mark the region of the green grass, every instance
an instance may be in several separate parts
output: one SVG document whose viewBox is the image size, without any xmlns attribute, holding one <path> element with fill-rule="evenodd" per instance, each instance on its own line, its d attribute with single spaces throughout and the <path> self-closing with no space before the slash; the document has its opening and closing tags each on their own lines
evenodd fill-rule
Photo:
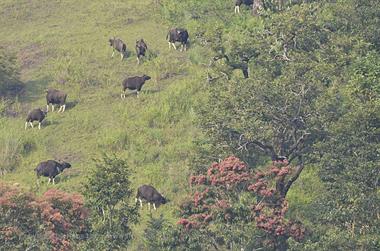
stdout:
<svg viewBox="0 0 380 251">
<path fill-rule="evenodd" d="M 152 1 L 112 1 L 90 0 L 77 1 L 71 0 L 58 1 L 38 0 L 0 0 L 0 45 L 17 54 L 21 70 L 21 78 L 26 85 L 25 92 L 13 104 L 11 108 L 19 114 L 14 118 L 0 118 L 0 161 L 10 167 L 9 172 L 0 177 L 2 182 L 17 183 L 29 190 L 42 193 L 53 186 L 45 183 L 37 187 L 34 169 L 39 162 L 48 159 L 64 159 L 72 164 L 72 168 L 64 172 L 57 180 L 56 188 L 71 192 L 81 192 L 87 171 L 94 166 L 94 158 L 100 157 L 102 153 L 114 153 L 118 156 L 127 159 L 129 164 L 134 171 L 133 183 L 136 187 L 142 184 L 152 184 L 172 201 L 158 210 L 155 215 L 163 214 L 173 221 L 177 220 L 174 214 L 176 205 L 180 202 L 187 184 L 191 154 L 194 150 L 193 140 L 201 133 L 193 124 L 194 118 L 193 105 L 201 94 L 201 83 L 202 71 L 190 64 L 187 53 L 176 51 L 169 51 L 165 38 L 167 27 L 161 23 Z M 68 108 L 64 114 L 50 113 L 40 131 L 35 128 L 24 131 L 24 120 L 28 110 L 38 107 L 45 108 L 45 95 L 44 90 L 48 87 L 54 87 L 68 92 Z M 127 76 L 138 75 L 148 74 L 153 78 L 145 84 L 140 99 L 131 94 L 124 100 L 120 100 L 121 80 Z M 118 56 L 111 58 L 112 51 L 108 44 L 108 39 L 111 35 L 120 37 L 126 42 L 130 55 L 122 62 Z M 134 50 L 134 41 L 143 37 L 153 55 L 141 65 L 137 65 Z M 133 227 L 137 238 L 132 244 L 132 249 L 140 249 L 142 244 L 141 236 L 149 213 L 146 209 L 141 211 L 142 219 L 140 225 Z"/>
</svg>

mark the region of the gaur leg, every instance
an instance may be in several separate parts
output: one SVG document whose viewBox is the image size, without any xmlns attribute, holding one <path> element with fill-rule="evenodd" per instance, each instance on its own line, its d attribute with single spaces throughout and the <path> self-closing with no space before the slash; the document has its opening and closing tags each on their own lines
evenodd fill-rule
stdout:
<svg viewBox="0 0 380 251">
<path fill-rule="evenodd" d="M 139 91 L 135 92 L 137 93 L 137 99 L 139 96 Z"/>
<path fill-rule="evenodd" d="M 240 13 L 240 7 L 239 6 L 235 6 L 234 12 L 236 13 Z"/>
<path fill-rule="evenodd" d="M 120 53 L 121 57 L 121 59 L 122 61 L 124 57 L 124 53 L 122 52 Z"/>
<path fill-rule="evenodd" d="M 154 202 L 153 205 L 154 210 L 156 210 L 156 207 Z"/>
<path fill-rule="evenodd" d="M 33 124 L 30 120 L 29 124 L 30 124 L 32 128 L 34 128 Z"/>
<path fill-rule="evenodd" d="M 171 48 L 171 42 L 168 42 L 169 48 L 170 50 Z"/>
<path fill-rule="evenodd" d="M 137 55 L 137 60 L 138 66 L 140 64 L 140 60 L 138 56 Z"/>
<path fill-rule="evenodd" d="M 55 178 L 53 178 L 52 181 L 53 185 L 55 185 Z"/>
<path fill-rule="evenodd" d="M 114 48 L 111 56 L 113 58 L 115 52 Z"/>
<path fill-rule="evenodd" d="M 28 123 L 29 122 L 25 122 L 25 131 L 27 129 Z"/>
<path fill-rule="evenodd" d="M 52 104 L 52 112 L 54 112 L 54 104 Z"/>
<path fill-rule="evenodd" d="M 176 50 L 177 50 L 177 48 L 175 44 L 176 43 L 172 43 L 173 48 Z"/>
<path fill-rule="evenodd" d="M 148 202 L 148 206 L 149 212 L 151 210 L 150 207 L 150 202 Z"/>
<path fill-rule="evenodd" d="M 142 207 L 142 201 L 139 197 L 140 207 Z"/>
<path fill-rule="evenodd" d="M 47 104 L 47 110 L 46 110 L 48 113 L 49 109 L 49 104 Z"/>
<path fill-rule="evenodd" d="M 63 107 L 62 112 L 66 111 L 65 110 L 65 105 L 66 107 L 65 103 L 62 107 Z"/>
<path fill-rule="evenodd" d="M 40 121 L 38 127 L 40 131 L 41 128 L 41 123 Z"/>
<path fill-rule="evenodd" d="M 51 182 L 51 178 L 49 176 L 48 184 Z"/>
<path fill-rule="evenodd" d="M 58 111 L 58 113 L 61 112 L 62 108 L 61 104 Z"/>
</svg>

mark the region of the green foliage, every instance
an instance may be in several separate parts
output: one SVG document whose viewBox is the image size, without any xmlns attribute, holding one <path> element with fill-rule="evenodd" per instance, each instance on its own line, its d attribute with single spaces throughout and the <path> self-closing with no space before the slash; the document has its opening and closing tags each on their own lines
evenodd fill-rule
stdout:
<svg viewBox="0 0 380 251">
<path fill-rule="evenodd" d="M 179 246 L 179 240 L 177 239 L 178 235 L 178 229 L 173 225 L 168 222 L 161 214 L 159 218 L 155 218 L 150 215 L 150 218 L 144 231 L 144 238 L 145 246 L 150 250 L 176 250 Z"/>
<path fill-rule="evenodd" d="M 102 160 L 95 160 L 95 170 L 91 172 L 87 182 L 84 186 L 85 190 L 84 192 L 87 199 L 86 203 L 92 211 L 91 220 L 92 227 L 91 236 L 88 245 L 89 248 L 106 250 L 122 249 L 126 247 L 132 238 L 131 224 L 137 223 L 138 219 L 138 213 L 136 205 L 131 205 L 130 200 L 133 192 L 130 179 L 131 173 L 125 160 L 119 159 L 116 157 L 111 157 L 104 155 Z"/>
</svg>

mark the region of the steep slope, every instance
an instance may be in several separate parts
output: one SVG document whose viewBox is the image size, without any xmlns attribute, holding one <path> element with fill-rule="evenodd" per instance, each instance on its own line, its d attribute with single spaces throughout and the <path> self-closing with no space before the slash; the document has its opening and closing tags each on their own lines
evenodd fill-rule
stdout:
<svg viewBox="0 0 380 251">
<path fill-rule="evenodd" d="M 2 181 L 19 184 L 38 193 L 42 193 L 50 187 L 46 183 L 38 187 L 33 169 L 40 161 L 48 159 L 64 159 L 72 164 L 72 168 L 61 175 L 55 187 L 72 192 L 80 192 L 88 170 L 94 166 L 94 158 L 100 157 L 102 153 L 111 153 L 126 159 L 135 172 L 133 183 L 137 186 L 144 183 L 152 184 L 165 194 L 172 202 L 164 206 L 156 214 L 163 213 L 174 220 L 173 215 L 175 205 L 181 198 L 181 192 L 187 184 L 189 157 L 193 150 L 193 139 L 200 133 L 193 125 L 192 105 L 197 99 L 200 75 L 188 59 L 187 54 L 176 51 L 169 51 L 165 38 L 167 27 L 159 22 L 151 1 L 106 1 L 94 0 L 74 1 L 20 0 L 14 1 L 2 0 L 0 6 L 0 45 L 17 54 L 20 62 L 22 78 L 26 85 L 25 92 L 11 105 L 17 116 L 13 118 L 0 118 L 0 143 L 3 149 L 0 153 L 0 159 L 7 160 L 14 166 L 14 170 L 1 177 Z M 68 108 L 64 114 L 49 113 L 41 131 L 34 129 L 23 130 L 24 119 L 28 110 L 38 107 L 45 108 L 45 95 L 44 90 L 48 87 L 54 87 L 68 92 Z M 124 100 L 120 99 L 120 85 L 124 76 L 148 74 L 153 78 L 145 84 L 140 99 L 131 94 Z M 119 36 L 126 42 L 129 55 L 123 62 L 119 57 L 110 58 L 112 51 L 108 44 L 109 36 Z M 143 64 L 138 66 L 134 54 L 134 41 L 142 37 L 148 44 L 150 54 Z M 140 237 L 148 211 L 144 210 L 142 224 L 136 228 L 136 233 Z"/>
</svg>

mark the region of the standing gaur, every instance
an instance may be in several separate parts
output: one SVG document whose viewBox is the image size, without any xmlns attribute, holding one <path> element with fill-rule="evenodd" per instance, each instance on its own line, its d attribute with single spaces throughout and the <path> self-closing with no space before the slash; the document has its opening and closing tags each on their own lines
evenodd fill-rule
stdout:
<svg viewBox="0 0 380 251">
<path fill-rule="evenodd" d="M 67 94 L 62 91 L 55 89 L 50 88 L 46 90 L 47 112 L 49 111 L 49 106 L 51 103 L 52 107 L 52 111 L 54 112 L 54 105 L 56 104 L 60 105 L 58 112 L 63 112 L 65 111 Z"/>
<path fill-rule="evenodd" d="M 62 172 L 63 172 L 63 170 L 71 167 L 71 164 L 67 163 L 68 162 L 60 161 L 58 162 L 54 160 L 48 160 L 38 164 L 38 165 L 35 169 L 37 176 L 38 179 L 40 176 L 49 177 L 49 179 L 48 183 L 50 183 L 52 179 L 52 184 L 55 184 L 55 177 Z"/>
<path fill-rule="evenodd" d="M 186 29 L 180 28 L 171 28 L 167 34 L 166 39 L 168 41 L 169 45 L 169 49 L 170 49 L 172 45 L 174 49 L 177 49 L 175 43 L 176 42 L 180 42 L 181 44 L 181 51 L 185 50 L 186 52 L 189 36 L 188 32 Z"/>
<path fill-rule="evenodd" d="M 136 41 L 136 51 L 137 61 L 139 65 L 140 63 L 140 57 L 146 56 L 145 55 L 145 54 L 148 48 L 144 40 L 142 39 Z"/>
<path fill-rule="evenodd" d="M 38 128 L 41 129 L 41 123 L 47 115 L 47 112 L 43 111 L 39 108 L 38 108 L 29 112 L 26 119 L 25 126 L 25 131 L 27 128 L 29 123 L 32 128 L 34 128 L 33 123 L 33 121 L 38 121 L 39 123 Z"/>
<path fill-rule="evenodd" d="M 147 185 L 143 185 L 139 187 L 136 196 L 135 201 L 137 204 L 137 199 L 140 203 L 140 207 L 142 207 L 142 200 L 144 200 L 148 202 L 148 205 L 150 211 L 150 203 L 154 204 L 153 205 L 154 210 L 156 210 L 156 205 L 158 206 L 162 204 L 166 204 L 167 203 L 167 199 L 158 192 L 153 186 Z"/>
<path fill-rule="evenodd" d="M 144 76 L 138 76 L 126 78 L 122 83 L 122 89 L 121 98 L 125 98 L 126 96 L 126 89 L 132 90 L 136 90 L 137 92 L 137 98 L 139 93 L 140 92 L 142 87 L 147 80 L 151 79 L 151 77 L 146 75 L 142 75 Z"/>
<path fill-rule="evenodd" d="M 113 37 L 109 39 L 110 46 L 113 48 L 113 52 L 111 57 L 113 57 L 115 52 L 115 50 L 119 52 L 121 56 L 121 59 L 122 61 L 126 53 L 126 45 L 122 40 L 118 38 Z"/>
</svg>

